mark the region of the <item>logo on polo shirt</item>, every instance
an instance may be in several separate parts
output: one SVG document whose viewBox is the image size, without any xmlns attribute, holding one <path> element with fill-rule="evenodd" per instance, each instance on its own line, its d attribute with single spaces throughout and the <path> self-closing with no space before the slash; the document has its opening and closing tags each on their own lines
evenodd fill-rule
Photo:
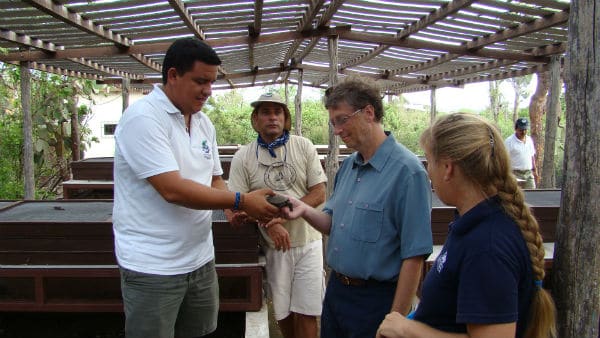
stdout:
<svg viewBox="0 0 600 338">
<path fill-rule="evenodd" d="M 442 273 L 441 272 L 446 261 L 447 256 L 447 252 L 445 250 L 436 260 L 436 269 L 438 273 Z"/>
<path fill-rule="evenodd" d="M 208 145 L 207 140 L 204 140 L 201 142 L 202 146 L 202 150 L 204 158 L 209 159 L 213 158 L 212 157 L 210 153 L 210 148 Z"/>
</svg>

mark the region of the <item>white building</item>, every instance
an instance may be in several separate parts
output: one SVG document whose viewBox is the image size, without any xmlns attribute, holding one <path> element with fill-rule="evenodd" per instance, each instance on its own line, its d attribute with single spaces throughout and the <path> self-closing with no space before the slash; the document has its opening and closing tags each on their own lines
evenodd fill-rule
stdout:
<svg viewBox="0 0 600 338">
<path fill-rule="evenodd" d="M 97 138 L 100 142 L 92 142 L 84 152 L 84 158 L 101 157 L 113 157 L 115 148 L 114 137 L 114 132 L 117 124 L 122 114 L 122 96 L 120 90 L 106 94 L 101 94 L 95 95 L 93 104 L 89 102 L 80 102 L 91 106 L 91 115 L 87 122 L 87 127 L 91 129 L 92 136 Z M 129 104 L 131 104 L 143 96 L 141 92 L 131 90 L 129 97 Z"/>
</svg>

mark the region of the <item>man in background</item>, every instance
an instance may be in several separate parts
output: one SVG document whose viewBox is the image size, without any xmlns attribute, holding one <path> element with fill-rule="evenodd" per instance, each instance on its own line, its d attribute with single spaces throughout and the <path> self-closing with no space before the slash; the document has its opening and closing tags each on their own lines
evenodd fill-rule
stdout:
<svg viewBox="0 0 600 338">
<path fill-rule="evenodd" d="M 535 160 L 535 147 L 532 138 L 527 135 L 529 128 L 529 121 L 525 118 L 520 118 L 515 121 L 515 133 L 510 136 L 504 141 L 511 160 L 511 169 L 522 187 L 526 189 L 535 189 L 538 176 Z"/>
</svg>

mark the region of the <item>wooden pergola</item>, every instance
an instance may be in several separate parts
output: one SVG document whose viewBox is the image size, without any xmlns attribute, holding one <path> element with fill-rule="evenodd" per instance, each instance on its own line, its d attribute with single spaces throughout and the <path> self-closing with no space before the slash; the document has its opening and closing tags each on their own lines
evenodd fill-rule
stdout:
<svg viewBox="0 0 600 338">
<path fill-rule="evenodd" d="M 31 0 L 20 1 L 0 0 L 0 47 L 7 49 L 9 54 L 0 55 L 0 61 L 13 63 L 26 62 L 29 68 L 110 83 L 122 84 L 124 78 L 132 86 L 146 86 L 160 81 L 162 59 L 166 49 L 176 37 L 195 36 L 215 47 L 223 62 L 215 89 L 227 89 L 287 83 L 300 83 L 315 87 L 326 87 L 330 81 L 330 71 L 335 69 L 341 78 L 352 73 L 377 78 L 388 95 L 515 77 L 547 70 L 550 56 L 565 53 L 570 2 L 553 0 L 404 0 L 400 1 L 324 0 L 249 1 L 245 0 L 128 0 L 115 1 Z M 332 63 L 331 47 L 335 46 L 336 63 Z"/>
<path fill-rule="evenodd" d="M 509 78 L 550 70 L 560 72 L 561 56 L 567 52 L 565 79 L 567 83 L 567 124 L 570 128 L 566 141 L 563 191 L 554 259 L 556 282 L 553 290 L 559 312 L 559 336 L 569 338 L 598 336 L 600 253 L 599 208 L 596 202 L 600 199 L 598 162 L 600 157 L 600 44 L 600 0 L 482 0 L 287 0 L 283 1 L 213 0 L 0 0 L 0 46 L 9 52 L 0 56 L 0 61 L 21 65 L 22 77 L 21 92 L 24 103 L 30 94 L 27 68 L 113 84 L 144 88 L 160 81 L 161 66 L 165 51 L 175 38 L 187 36 L 199 37 L 214 47 L 223 60 L 215 90 L 279 84 L 297 84 L 299 95 L 303 85 L 324 88 L 347 75 L 359 74 L 377 79 L 387 95 L 426 90 L 447 87 Z M 25 160 L 31 160 L 31 117 L 24 106 Z M 33 172 L 26 172 L 25 190 L 32 189 Z M 559 92 L 553 88 L 550 100 L 556 104 Z M 335 140 L 332 149 L 337 156 Z"/>
</svg>

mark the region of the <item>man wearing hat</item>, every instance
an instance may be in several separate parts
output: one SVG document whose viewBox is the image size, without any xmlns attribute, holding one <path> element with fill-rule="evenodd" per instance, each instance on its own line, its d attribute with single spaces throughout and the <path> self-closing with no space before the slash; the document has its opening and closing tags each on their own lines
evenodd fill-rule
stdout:
<svg viewBox="0 0 600 338">
<path fill-rule="evenodd" d="M 515 123 L 515 133 L 510 136 L 505 140 L 505 144 L 510 157 L 512 170 L 517 179 L 522 182 L 522 187 L 528 189 L 533 189 L 536 187 L 536 183 L 538 176 L 535 161 L 535 148 L 532 138 L 527 135 L 527 132 L 529 128 L 529 121 L 525 118 L 518 118 Z"/>
<path fill-rule="evenodd" d="M 258 136 L 256 140 L 240 148 L 232 160 L 228 184 L 231 191 L 248 192 L 267 187 L 279 194 L 293 196 L 314 207 L 321 205 L 325 200 L 325 188 L 326 176 L 320 163 L 316 149 L 309 139 L 289 134 L 291 127 L 291 117 L 288 107 L 277 93 L 265 93 L 252 103 L 251 123 Z M 301 219 L 295 220 L 285 220 L 281 218 L 275 218 L 260 228 L 265 255 L 267 279 L 273 303 L 275 317 L 284 337 L 317 337 L 317 316 L 321 314 L 324 289 L 323 259 L 321 234 Z M 234 226 L 250 220 L 244 212 L 225 210 L 228 221 Z"/>
</svg>

